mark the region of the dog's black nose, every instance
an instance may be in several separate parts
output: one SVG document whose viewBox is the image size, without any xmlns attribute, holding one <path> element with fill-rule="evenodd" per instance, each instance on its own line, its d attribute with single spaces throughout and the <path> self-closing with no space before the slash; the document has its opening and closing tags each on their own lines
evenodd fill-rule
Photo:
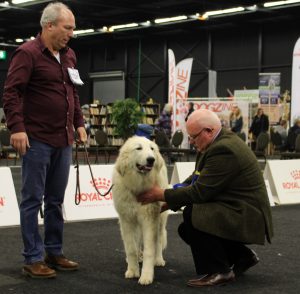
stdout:
<svg viewBox="0 0 300 294">
<path fill-rule="evenodd" d="M 155 158 L 153 157 L 148 157 L 147 160 L 147 164 L 152 166 L 155 160 Z"/>
</svg>

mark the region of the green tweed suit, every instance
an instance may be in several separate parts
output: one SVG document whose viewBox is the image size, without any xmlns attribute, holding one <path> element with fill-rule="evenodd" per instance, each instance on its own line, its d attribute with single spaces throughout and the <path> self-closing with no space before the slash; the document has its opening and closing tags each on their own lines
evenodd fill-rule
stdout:
<svg viewBox="0 0 300 294">
<path fill-rule="evenodd" d="M 273 231 L 271 211 L 264 180 L 256 158 L 250 149 L 236 134 L 222 129 L 213 143 L 209 146 L 205 152 L 197 157 L 196 166 L 196 171 L 201 172 L 198 178 L 192 185 L 175 189 L 169 189 L 165 190 L 165 199 L 170 209 L 175 210 L 183 206 L 193 204 L 192 216 L 192 223 L 195 228 L 201 231 L 223 238 L 248 244 L 264 244 L 266 236 L 269 243 L 273 235 Z M 192 180 L 192 174 L 184 183 L 190 184 Z"/>
</svg>

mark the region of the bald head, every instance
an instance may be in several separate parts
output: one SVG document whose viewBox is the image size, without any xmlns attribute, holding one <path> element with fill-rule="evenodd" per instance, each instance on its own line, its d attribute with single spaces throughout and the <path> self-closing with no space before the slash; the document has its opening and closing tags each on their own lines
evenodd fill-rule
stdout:
<svg viewBox="0 0 300 294">
<path fill-rule="evenodd" d="M 201 152 L 205 151 L 215 139 L 221 128 L 221 122 L 218 116 L 213 112 L 209 110 L 204 109 L 200 109 L 193 112 L 189 117 L 186 126 L 188 134 L 190 139 L 190 143 L 196 146 L 197 150 Z"/>
<path fill-rule="evenodd" d="M 221 123 L 219 118 L 216 113 L 206 109 L 201 109 L 194 111 L 189 117 L 187 123 L 187 129 L 191 129 L 189 128 L 195 129 L 208 128 L 218 130 L 221 128 Z"/>
</svg>

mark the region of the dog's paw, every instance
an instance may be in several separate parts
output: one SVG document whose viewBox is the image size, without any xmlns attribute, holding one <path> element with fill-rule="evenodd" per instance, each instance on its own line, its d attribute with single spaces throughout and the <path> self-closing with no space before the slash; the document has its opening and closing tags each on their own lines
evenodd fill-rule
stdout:
<svg viewBox="0 0 300 294">
<path fill-rule="evenodd" d="M 140 276 L 139 270 L 137 269 L 138 270 L 127 269 L 127 271 L 125 273 L 125 278 L 129 279 L 134 278 L 139 278 Z"/>
<path fill-rule="evenodd" d="M 166 263 L 164 259 L 162 258 L 157 258 L 155 262 L 155 266 L 159 266 L 164 267 Z"/>
<path fill-rule="evenodd" d="M 138 283 L 142 285 L 148 285 L 152 283 L 153 281 L 153 275 L 149 274 L 142 274 L 142 275 L 139 280 Z"/>
</svg>

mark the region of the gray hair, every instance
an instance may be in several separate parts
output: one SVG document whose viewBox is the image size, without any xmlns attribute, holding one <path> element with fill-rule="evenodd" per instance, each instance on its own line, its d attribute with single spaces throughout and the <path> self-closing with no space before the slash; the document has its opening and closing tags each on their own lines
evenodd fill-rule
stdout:
<svg viewBox="0 0 300 294">
<path fill-rule="evenodd" d="M 47 24 L 50 23 L 56 23 L 56 22 L 60 15 L 62 10 L 69 10 L 71 11 L 69 7 L 64 4 L 60 2 L 55 2 L 53 3 L 49 3 L 44 9 L 40 20 L 40 24 L 42 28 Z"/>
<path fill-rule="evenodd" d="M 164 105 L 164 109 L 163 110 L 168 114 L 170 114 L 172 111 L 172 105 L 168 103 Z"/>
</svg>

